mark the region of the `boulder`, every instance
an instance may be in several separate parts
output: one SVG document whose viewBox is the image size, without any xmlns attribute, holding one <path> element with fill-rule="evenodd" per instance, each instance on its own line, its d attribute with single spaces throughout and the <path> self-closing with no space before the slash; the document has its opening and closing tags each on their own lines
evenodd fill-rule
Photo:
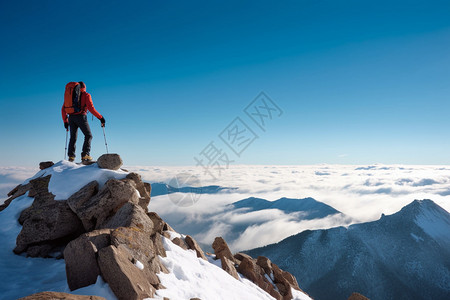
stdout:
<svg viewBox="0 0 450 300">
<path fill-rule="evenodd" d="M 250 259 L 250 260 L 254 259 L 249 255 L 244 253 L 239 252 L 234 255 L 235 261 L 238 265 L 244 258 L 244 257 Z"/>
<path fill-rule="evenodd" d="M 162 257 L 166 257 L 166 253 L 165 249 L 163 245 L 162 239 L 162 235 L 160 233 L 156 232 L 151 237 L 152 240 L 155 248 L 156 254 Z"/>
<path fill-rule="evenodd" d="M 132 259 L 132 263 L 136 263 L 138 260 L 144 266 L 143 271 L 148 281 L 154 286 L 158 285 L 160 282 L 156 274 L 161 271 L 159 259 L 156 254 L 155 248 L 153 242 L 148 233 L 138 228 L 121 227 L 114 230 L 111 235 L 111 243 L 118 248 L 123 247 L 128 253 Z"/>
<path fill-rule="evenodd" d="M 243 275 L 269 294 L 276 299 L 279 300 L 284 299 L 279 292 L 275 290 L 274 286 L 270 283 L 264 275 L 264 270 L 259 266 L 258 266 L 254 260 L 244 257 L 238 267 L 237 271 Z"/>
<path fill-rule="evenodd" d="M 100 168 L 114 170 L 118 170 L 123 164 L 123 162 L 121 158 L 118 154 L 104 154 L 98 158 L 97 163 Z"/>
<path fill-rule="evenodd" d="M 50 175 L 43 177 L 39 177 L 32 180 L 30 180 L 30 188 L 28 196 L 30 197 L 34 197 L 39 194 L 49 193 L 48 190 L 48 186 L 50 181 L 51 175 Z"/>
<path fill-rule="evenodd" d="M 237 272 L 233 262 L 227 258 L 226 257 L 222 257 L 221 260 L 221 265 L 223 270 L 224 270 L 236 279 L 239 280 L 239 276 Z"/>
<path fill-rule="evenodd" d="M 297 290 L 301 291 L 296 279 L 293 275 L 286 271 L 281 270 L 276 264 L 273 263 L 271 264 L 274 278 L 274 281 L 277 282 L 288 284 L 293 288 Z"/>
<path fill-rule="evenodd" d="M 102 230 L 96 230 L 82 235 L 68 244 L 64 251 L 64 256 L 66 267 L 67 280 L 70 290 L 75 290 L 95 283 L 100 274 L 100 270 L 97 261 L 98 250 L 111 245 L 111 230 L 107 229 Z"/>
<path fill-rule="evenodd" d="M 128 202 L 118 209 L 118 211 L 111 217 L 104 222 L 97 225 L 97 228 L 109 228 L 113 229 L 121 227 L 133 227 L 138 228 L 148 233 L 149 235 L 153 233 L 153 225 L 152 220 L 148 217 L 143 209 L 138 205 Z"/>
<path fill-rule="evenodd" d="M 235 260 L 227 244 L 223 238 L 221 237 L 216 237 L 212 245 L 213 250 L 214 248 L 214 252 L 216 255 L 216 259 L 220 259 L 223 257 L 225 257 L 234 262 L 235 262 Z"/>
<path fill-rule="evenodd" d="M 207 261 L 207 259 L 203 251 L 194 238 L 193 238 L 189 235 L 188 235 L 185 237 L 185 241 L 189 249 L 191 249 L 195 251 L 197 255 L 197 257 L 201 258 Z"/>
<path fill-rule="evenodd" d="M 133 183 L 129 181 L 123 181 L 115 179 L 109 179 L 97 194 L 82 204 L 76 207 L 76 213 L 83 223 L 86 230 L 90 231 L 94 229 L 105 228 L 100 226 L 110 217 L 114 215 L 125 203 L 129 202 L 137 204 L 140 199 Z"/>
<path fill-rule="evenodd" d="M 53 250 L 65 245 L 69 241 L 77 237 L 85 231 L 80 221 L 77 217 L 71 210 L 65 201 L 53 201 L 49 204 L 38 206 L 33 206 L 27 211 L 26 216 L 22 218 L 23 222 L 23 227 L 16 240 L 17 247 L 13 250 L 17 254 L 25 252 L 28 247 L 33 246 L 28 254 L 33 257 L 37 256 L 48 257 Z"/>
<path fill-rule="evenodd" d="M 40 162 L 39 165 L 40 170 L 42 170 L 50 167 L 54 165 L 55 164 L 51 161 L 46 161 L 44 162 Z"/>
<path fill-rule="evenodd" d="M 98 193 L 98 182 L 94 180 L 89 183 L 83 187 L 82 188 L 67 199 L 67 203 L 74 213 L 76 214 L 80 207 L 81 207 L 91 198 Z"/>
<path fill-rule="evenodd" d="M 20 300 L 107 300 L 103 297 L 97 296 L 92 296 L 76 295 L 60 292 L 41 292 L 39 293 L 34 294 L 21 298 L 17 299 Z"/>
<path fill-rule="evenodd" d="M 176 237 L 171 241 L 176 245 L 177 245 L 182 248 L 182 249 L 187 250 L 188 248 L 184 240 L 178 237 Z"/>
<path fill-rule="evenodd" d="M 165 223 L 159 215 L 155 212 L 148 212 L 147 215 L 152 221 L 154 226 L 154 231 L 162 234 L 164 226 Z"/>
<path fill-rule="evenodd" d="M 111 245 L 102 249 L 99 251 L 98 260 L 102 276 L 119 300 L 141 300 L 145 298 L 152 298 L 155 293 L 155 289 L 145 277 L 145 273 L 136 266 L 131 260 L 128 254 L 124 248 Z"/>
<path fill-rule="evenodd" d="M 145 184 L 143 183 L 140 175 L 136 173 L 132 172 L 134 173 L 129 173 L 126 177 L 126 179 L 128 179 L 132 180 L 135 184 L 138 191 L 140 195 L 139 201 L 139 205 L 146 211 L 148 211 L 148 207 L 150 200 L 150 195 L 151 187 L 149 183 Z"/>
<path fill-rule="evenodd" d="M 265 274 L 269 275 L 269 277 L 272 273 L 272 265 L 271 261 L 267 257 L 261 256 L 260 255 L 257 259 L 256 263 L 264 270 Z"/>
</svg>

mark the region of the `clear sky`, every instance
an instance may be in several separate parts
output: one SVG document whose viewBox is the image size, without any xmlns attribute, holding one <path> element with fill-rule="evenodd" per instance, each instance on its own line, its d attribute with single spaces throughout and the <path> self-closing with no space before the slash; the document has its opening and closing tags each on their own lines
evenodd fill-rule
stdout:
<svg viewBox="0 0 450 300">
<path fill-rule="evenodd" d="M 311 164 L 320 163 L 365 164 L 373 163 L 450 164 L 450 1 L 336 1 L 298 0 L 289 1 L 3 1 L 0 5 L 0 32 L 2 39 L 0 50 L 0 165 L 33 165 L 42 160 L 58 161 L 64 157 L 65 132 L 60 114 L 65 84 L 70 81 L 84 81 L 97 109 L 106 119 L 106 131 L 110 152 L 119 152 L 127 165 L 195 165 L 195 158 L 211 141 L 238 164 Z M 238 158 L 218 136 L 237 116 L 258 136 Z M 263 90 L 283 112 L 281 116 L 268 120 L 264 132 L 245 114 L 244 109 Z M 94 137 L 92 154 L 95 158 L 106 151 L 99 121 L 89 116 Z M 80 132 L 77 154 L 81 151 L 82 134 Z"/>
</svg>

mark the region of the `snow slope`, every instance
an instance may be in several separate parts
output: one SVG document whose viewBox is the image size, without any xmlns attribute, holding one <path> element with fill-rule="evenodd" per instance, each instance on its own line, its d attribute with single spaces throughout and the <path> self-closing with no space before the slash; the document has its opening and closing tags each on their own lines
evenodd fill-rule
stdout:
<svg viewBox="0 0 450 300">
<path fill-rule="evenodd" d="M 316 299 L 345 299 L 353 292 L 359 292 L 373 300 L 382 299 L 450 299 L 450 237 L 450 214 L 430 200 L 415 201 L 409 204 L 393 215 L 383 216 L 377 221 L 352 225 L 347 228 L 341 227 L 324 230 L 308 230 L 277 243 L 248 251 L 251 256 L 263 255 L 268 257 L 282 268 L 295 275 L 305 291 Z"/>
<path fill-rule="evenodd" d="M 167 255 L 165 258 L 160 258 L 170 272 L 169 274 L 160 273 L 158 276 L 163 284 L 167 289 L 157 291 L 157 298 L 167 297 L 171 299 L 188 299 L 196 297 L 203 300 L 228 299 L 257 300 L 274 299 L 250 281 L 240 276 L 240 280 L 237 280 L 224 271 L 220 266 L 220 261 L 214 261 L 211 255 L 209 258 L 210 262 L 198 258 L 193 250 L 184 250 L 180 247 L 174 244 L 168 239 L 164 238 L 164 245 Z M 311 298 L 299 291 L 293 290 L 294 300 L 306 300 Z"/>
</svg>

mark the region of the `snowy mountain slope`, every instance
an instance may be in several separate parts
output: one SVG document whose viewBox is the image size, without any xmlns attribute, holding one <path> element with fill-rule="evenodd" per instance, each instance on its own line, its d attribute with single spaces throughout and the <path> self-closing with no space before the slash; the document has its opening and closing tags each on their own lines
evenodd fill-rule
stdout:
<svg viewBox="0 0 450 300">
<path fill-rule="evenodd" d="M 251 256 L 265 255 L 280 266 L 295 275 L 306 291 L 315 299 L 344 299 L 354 291 L 359 292 L 372 299 L 450 299 L 450 249 L 447 245 L 450 241 L 450 214 L 430 200 L 416 200 L 393 215 L 383 216 L 378 221 L 352 225 L 347 228 L 341 227 L 324 230 L 306 231 L 288 238 L 278 243 L 248 251 Z"/>
<path fill-rule="evenodd" d="M 160 273 L 158 276 L 163 284 L 167 289 L 158 290 L 156 300 L 165 297 L 172 299 L 190 299 L 195 297 L 206 300 L 211 299 L 231 299 L 254 300 L 275 299 L 272 297 L 243 276 L 239 274 L 240 279 L 236 280 L 222 269 L 220 264 L 220 260 L 215 261 L 212 256 L 208 256 L 209 263 L 202 259 L 198 258 L 193 250 L 185 250 L 174 244 L 168 239 L 164 237 L 164 246 L 168 257 L 160 258 L 170 272 L 169 274 Z M 311 298 L 302 292 L 292 289 L 294 300 L 307 300 Z"/>
<path fill-rule="evenodd" d="M 22 255 L 16 255 L 12 252 L 16 243 L 16 238 L 21 229 L 21 225 L 17 221 L 21 212 L 32 204 L 33 199 L 26 194 L 13 200 L 7 208 L 0 212 L 0 282 L 0 299 L 16 299 L 34 293 L 45 291 L 57 291 L 75 294 L 94 295 L 102 296 L 108 299 L 117 299 L 107 284 L 99 276 L 96 284 L 70 292 L 67 282 L 64 260 L 36 258 L 28 258 Z M 163 263 L 170 272 L 169 274 L 158 274 L 166 289 L 158 291 L 154 299 L 162 299 L 163 295 L 167 295 L 174 299 L 190 299 L 190 297 L 199 296 L 203 299 L 274 299 L 256 285 L 241 276 L 240 280 L 236 280 L 218 266 L 218 261 L 213 261 L 211 257 L 209 262 L 197 258 L 193 250 L 184 250 L 173 244 L 169 239 L 164 239 L 164 246 L 167 251 L 167 257 L 161 259 Z M 32 179 L 42 176 L 51 175 L 49 189 L 60 201 L 91 181 L 96 180 L 102 185 L 110 178 L 123 178 L 128 174 L 123 171 L 114 171 L 102 169 L 95 165 L 81 166 L 61 160 L 51 168 L 40 171 L 34 176 L 23 183 L 28 183 Z M 302 300 L 311 298 L 299 291 L 293 290 L 294 299 Z"/>
</svg>

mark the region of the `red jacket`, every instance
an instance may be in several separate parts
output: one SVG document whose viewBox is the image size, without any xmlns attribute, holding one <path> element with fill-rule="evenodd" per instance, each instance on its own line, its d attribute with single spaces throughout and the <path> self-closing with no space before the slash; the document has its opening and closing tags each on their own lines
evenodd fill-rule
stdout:
<svg viewBox="0 0 450 300">
<path fill-rule="evenodd" d="M 101 120 L 102 116 L 94 107 L 91 96 L 90 94 L 86 92 L 86 88 L 81 88 L 81 111 L 77 113 L 71 114 L 73 115 L 77 115 L 81 114 L 86 115 L 88 110 L 96 117 Z M 62 118 L 64 122 L 64 123 L 68 122 L 68 115 L 65 110 L 64 106 L 64 102 L 61 110 Z"/>
</svg>

